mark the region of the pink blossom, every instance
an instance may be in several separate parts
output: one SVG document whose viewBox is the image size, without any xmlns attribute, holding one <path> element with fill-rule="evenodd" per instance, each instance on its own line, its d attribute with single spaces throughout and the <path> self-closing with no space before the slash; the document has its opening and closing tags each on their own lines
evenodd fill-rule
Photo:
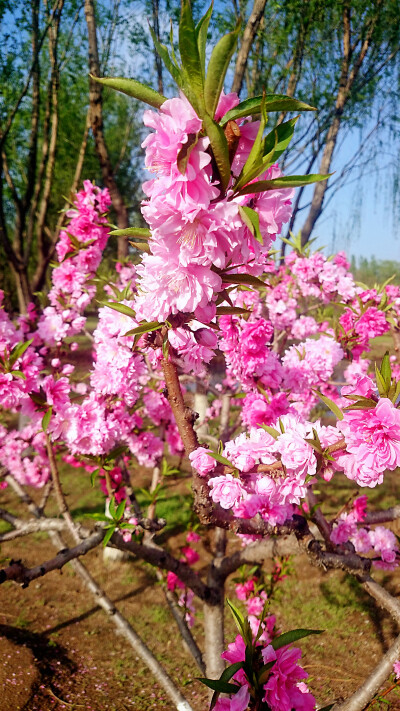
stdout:
<svg viewBox="0 0 400 711">
<path fill-rule="evenodd" d="M 294 431 L 287 431 L 279 436 L 276 444 L 276 448 L 281 454 L 282 463 L 289 469 L 294 471 L 299 475 L 304 477 L 308 475 L 314 475 L 316 472 L 316 459 L 313 448 L 306 442 L 301 435 Z"/>
<path fill-rule="evenodd" d="M 265 603 L 267 596 L 264 590 L 258 595 L 249 598 L 246 603 L 248 615 L 254 615 L 259 616 L 262 612 L 264 608 Z"/>
<path fill-rule="evenodd" d="M 268 704 L 273 711 L 287 711 L 294 709 L 301 711 L 311 711 L 315 710 L 316 700 L 305 686 L 298 688 L 298 683 L 303 681 L 309 675 L 297 663 L 301 656 L 301 650 L 296 648 L 284 647 L 276 651 L 276 662 L 271 669 L 271 674 L 268 680 L 264 685 L 265 694 L 263 698 Z M 264 657 L 268 659 L 269 655 Z"/>
<path fill-rule="evenodd" d="M 383 561 L 387 563 L 393 563 L 396 558 L 396 554 L 398 550 L 397 541 L 396 537 L 393 532 L 383 526 L 378 526 L 369 532 L 369 537 L 374 550 L 381 555 Z"/>
<path fill-rule="evenodd" d="M 199 560 L 199 555 L 194 549 L 189 546 L 186 546 L 181 549 L 182 553 L 186 559 L 186 560 L 189 565 L 193 565 L 195 563 Z"/>
<path fill-rule="evenodd" d="M 186 541 L 189 543 L 190 542 L 196 543 L 201 541 L 201 539 L 200 535 L 193 531 L 189 531 L 186 537 Z"/>
<path fill-rule="evenodd" d="M 255 427 L 263 424 L 270 425 L 282 416 L 288 412 L 290 406 L 285 393 L 281 392 L 271 396 L 267 402 L 266 398 L 260 393 L 249 392 L 242 401 L 242 407 L 241 416 L 243 424 Z"/>
<path fill-rule="evenodd" d="M 237 693 L 229 699 L 225 699 L 219 698 L 215 706 L 215 711 L 246 711 L 250 700 L 250 695 L 249 688 L 244 684 Z"/>
<path fill-rule="evenodd" d="M 229 474 L 211 478 L 208 483 L 211 490 L 210 494 L 212 499 L 215 503 L 220 503 L 221 507 L 225 509 L 230 509 L 240 502 L 244 495 L 245 491 L 239 479 L 235 478 L 230 474 Z"/>
<path fill-rule="evenodd" d="M 381 398 L 374 409 L 360 410 L 346 412 L 342 421 L 337 424 L 338 428 L 343 434 L 346 440 L 346 449 L 349 454 L 337 458 L 339 465 L 344 467 L 345 474 L 351 479 L 355 479 L 359 485 L 373 487 L 382 480 L 382 474 L 386 469 L 393 470 L 400 464 L 400 413 L 388 398 Z"/>
<path fill-rule="evenodd" d="M 244 583 L 240 583 L 236 584 L 235 589 L 236 595 L 238 599 L 243 601 L 247 599 L 248 595 L 254 590 L 254 580 L 250 579 Z"/>
<path fill-rule="evenodd" d="M 227 650 L 221 654 L 221 657 L 227 661 L 231 664 L 241 661 L 245 661 L 245 643 L 241 635 L 239 634 L 235 637 L 235 641 L 229 644 Z"/>
<path fill-rule="evenodd" d="M 200 447 L 195 450 L 189 454 L 189 458 L 194 468 L 201 476 L 205 476 L 215 469 L 216 464 L 216 460 L 209 456 L 209 451 L 204 448 Z"/>
</svg>

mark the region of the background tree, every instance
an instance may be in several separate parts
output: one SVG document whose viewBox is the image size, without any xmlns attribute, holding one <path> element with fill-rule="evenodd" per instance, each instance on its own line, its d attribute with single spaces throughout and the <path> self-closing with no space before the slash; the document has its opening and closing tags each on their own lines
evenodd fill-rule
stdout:
<svg viewBox="0 0 400 711">
<path fill-rule="evenodd" d="M 303 245 L 309 240 L 316 223 L 331 196 L 358 167 L 360 172 L 370 169 L 374 158 L 383 159 L 379 141 L 386 131 L 395 130 L 394 106 L 398 98 L 398 56 L 400 39 L 398 18 L 400 8 L 398 0 L 323 2 L 319 0 L 281 0 L 275 3 L 266 3 L 264 14 L 258 24 L 256 41 L 249 47 L 244 41 L 238 54 L 232 88 L 240 88 L 243 76 L 243 64 L 247 95 L 261 93 L 263 89 L 309 99 L 318 110 L 308 121 L 297 142 L 295 155 L 285 167 L 294 173 L 315 171 L 326 174 L 334 169 L 334 161 L 345 137 L 356 128 L 361 128 L 362 139 L 339 172 L 329 182 L 316 185 L 311 192 L 302 188 L 297 195 L 296 204 L 289 229 L 292 229 L 300 211 L 306 214 L 302 229 Z M 259 2 L 246 11 L 251 19 Z"/>
<path fill-rule="evenodd" d="M 90 126 L 88 80 L 87 76 L 88 46 L 83 4 L 75 0 L 59 0 L 52 6 L 41 0 L 33 0 L 28 3 L 3 3 L 2 8 L 0 71 L 3 92 L 0 101 L 0 141 L 1 159 L 0 214 L 0 259 L 9 263 L 12 270 L 3 270 L 0 286 L 10 293 L 17 291 L 19 310 L 23 312 L 35 293 L 45 287 L 47 271 L 64 218 L 69 198 L 84 178 L 101 181 L 101 172 L 93 140 L 89 133 Z M 109 157 L 119 189 L 126 192 L 128 211 L 138 211 L 136 193 L 141 177 L 136 175 L 138 144 L 141 135 L 136 122 L 136 104 L 123 96 L 111 97 L 107 94 L 104 99 L 105 110 L 104 133 L 106 137 Z M 118 16 L 114 7 L 115 21 L 111 22 L 113 7 L 98 4 L 98 23 L 102 33 L 101 50 L 104 67 L 117 65 L 119 60 L 114 45 Z"/>
</svg>

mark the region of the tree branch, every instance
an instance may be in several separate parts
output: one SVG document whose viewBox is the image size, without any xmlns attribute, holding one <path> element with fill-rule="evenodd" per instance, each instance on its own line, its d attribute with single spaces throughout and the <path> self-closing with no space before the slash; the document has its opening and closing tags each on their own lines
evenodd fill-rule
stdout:
<svg viewBox="0 0 400 711">
<path fill-rule="evenodd" d="M 63 547 L 55 557 L 30 569 L 26 568 L 20 561 L 12 561 L 9 567 L 0 570 L 0 584 L 8 580 L 13 580 L 22 584 L 23 587 L 27 587 L 31 581 L 43 576 L 53 570 L 60 569 L 67 563 L 80 556 L 84 555 L 89 551 L 98 546 L 104 537 L 105 530 L 101 530 L 90 536 L 74 547 L 69 549 Z"/>
</svg>

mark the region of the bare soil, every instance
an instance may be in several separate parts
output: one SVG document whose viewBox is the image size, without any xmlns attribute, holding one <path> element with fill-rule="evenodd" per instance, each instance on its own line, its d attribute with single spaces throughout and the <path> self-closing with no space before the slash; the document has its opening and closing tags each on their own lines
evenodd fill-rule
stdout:
<svg viewBox="0 0 400 711">
<path fill-rule="evenodd" d="M 56 571 L 31 583 L 26 590 L 12 582 L 0 585 L 0 711 L 44 711 L 65 709 L 71 711 L 148 711 L 152 709 L 173 709 L 172 704 L 130 647 L 115 633 L 113 624 L 97 606 L 69 565 L 60 572 Z M 321 706 L 348 695 L 358 687 L 386 651 L 399 632 L 396 626 L 361 589 L 357 582 L 339 571 L 324 572 L 310 566 L 305 556 L 298 556 L 292 560 L 292 573 L 279 584 L 270 608 L 281 631 L 302 627 L 325 630 L 323 634 L 302 640 L 303 664 L 310 676 L 309 684 Z M 207 691 L 196 679 L 199 673 L 182 644 L 174 621 L 165 605 L 163 590 L 150 566 L 134 560 L 104 564 L 102 549 L 97 549 L 82 559 L 96 579 L 152 650 L 182 690 L 195 711 L 207 710 Z M 171 490 L 158 513 L 164 515 L 163 506 L 173 513 L 174 525 L 163 534 L 164 542 L 174 553 L 184 542 L 183 524 L 191 514 L 187 480 L 172 482 Z M 0 567 L 12 558 L 31 566 L 52 557 L 55 551 L 46 535 L 42 533 L 1 545 Z M 80 516 L 101 509 L 103 496 L 75 471 L 64 473 L 65 488 L 73 513 Z M 377 506 L 389 506 L 398 501 L 398 472 L 386 476 L 385 487 L 367 492 Z M 355 490 L 352 483 L 338 479 L 335 487 L 326 485 L 331 512 L 336 512 Z M 396 596 L 400 594 L 400 574 L 399 570 L 392 573 L 378 571 L 373 575 Z M 387 708 L 400 710 L 400 696 L 396 689 L 370 707 L 371 711 Z M 2 494 L 2 506 L 17 514 L 23 511 L 11 491 L 7 488 Z M 197 602 L 198 614 L 193 632 L 202 647 L 202 606 Z M 197 568 L 201 569 L 209 559 L 210 539 L 206 539 Z M 236 632 L 232 621 L 227 613 L 227 641 L 233 641 Z M 229 582 L 227 594 L 234 600 L 233 581 Z M 232 536 L 230 550 L 239 544 Z M 51 502 L 48 513 L 56 513 Z M 31 492 L 39 500 L 41 492 Z M 399 525 L 393 529 L 400 534 Z"/>
</svg>

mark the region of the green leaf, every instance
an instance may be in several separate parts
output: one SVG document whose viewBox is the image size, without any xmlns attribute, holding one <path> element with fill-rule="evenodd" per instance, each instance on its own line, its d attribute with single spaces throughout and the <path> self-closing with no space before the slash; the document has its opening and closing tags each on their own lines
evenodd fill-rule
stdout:
<svg viewBox="0 0 400 711">
<path fill-rule="evenodd" d="M 132 228 L 121 229 L 113 230 L 108 235 L 117 237 L 122 236 L 130 237 L 138 239 L 147 240 L 151 238 L 151 231 L 147 228 L 132 227 Z"/>
<path fill-rule="evenodd" d="M 100 301 L 97 303 L 99 303 L 103 306 L 105 306 L 125 315 L 130 316 L 133 318 L 136 318 L 136 315 L 133 309 L 124 304 L 120 303 L 112 302 Z"/>
<path fill-rule="evenodd" d="M 239 189 L 250 180 L 258 175 L 260 163 L 262 164 L 262 158 L 264 151 L 264 141 L 263 136 L 266 124 L 266 121 L 263 110 L 260 121 L 260 123 L 256 137 L 252 145 L 250 152 L 244 165 L 239 175 L 235 185 L 235 189 Z M 262 102 L 261 109 L 265 106 Z"/>
<path fill-rule="evenodd" d="M 390 388 L 392 376 L 389 352 L 390 351 L 386 351 L 381 363 L 380 372 L 385 383 L 387 390 Z"/>
<path fill-rule="evenodd" d="M 242 188 L 235 194 L 235 196 L 255 193 L 278 189 L 291 188 L 299 187 L 328 179 L 332 174 L 323 175 L 317 174 L 311 174 L 304 176 L 284 176 L 279 178 L 268 180 L 257 181 Z"/>
<path fill-rule="evenodd" d="M 214 459 L 218 462 L 233 469 L 235 469 L 234 465 L 227 459 L 220 454 L 211 451 L 207 451 L 208 456 L 209 456 Z"/>
<path fill-rule="evenodd" d="M 238 685 L 225 682 L 219 680 L 215 680 L 204 678 L 197 678 L 197 680 L 204 684 L 209 688 L 220 693 L 233 694 L 237 693 L 241 687 Z"/>
<path fill-rule="evenodd" d="M 46 432 L 51 418 L 53 406 L 50 406 L 45 414 L 42 419 L 42 425 L 43 431 L 45 431 Z"/>
<path fill-rule="evenodd" d="M 171 59 L 168 50 L 166 46 L 160 43 L 153 29 L 149 25 L 149 28 L 155 47 L 163 62 L 169 72 L 178 86 L 182 88 L 183 86 L 183 78 L 180 70 L 174 63 Z"/>
<path fill-rule="evenodd" d="M 109 518 L 104 515 L 106 514 L 96 513 L 86 513 L 84 514 L 85 518 L 90 518 L 94 520 L 100 521 L 109 522 Z"/>
<path fill-rule="evenodd" d="M 21 379 L 26 380 L 26 377 L 24 373 L 20 371 L 16 370 L 10 370 L 12 376 L 13 374 L 13 376 Z"/>
<path fill-rule="evenodd" d="M 222 673 L 220 677 L 220 681 L 229 681 L 242 667 L 243 669 L 243 662 L 239 661 L 228 666 Z"/>
<path fill-rule="evenodd" d="M 244 628 L 244 618 L 242 614 L 236 606 L 228 599 L 226 601 L 230 609 L 235 620 L 235 622 L 240 632 L 243 634 Z"/>
<path fill-rule="evenodd" d="M 257 177 L 262 173 L 272 164 L 275 152 L 275 146 L 279 138 L 275 132 L 275 140 L 276 142 L 269 153 L 265 154 L 264 147 L 265 149 L 265 139 L 263 139 L 253 161 L 250 161 L 250 156 L 242 170 L 234 186 L 235 191 L 239 190 Z"/>
<path fill-rule="evenodd" d="M 114 520 L 116 517 L 116 511 L 115 502 L 115 498 L 116 497 L 112 496 L 109 503 L 109 510 L 110 514 Z"/>
<path fill-rule="evenodd" d="M 110 540 L 116 529 L 116 526 L 114 525 L 110 525 L 112 526 L 109 526 L 105 534 L 103 541 L 103 546 L 105 547 L 108 543 Z"/>
<path fill-rule="evenodd" d="M 131 330 L 124 334 L 124 336 L 139 335 L 157 330 L 161 328 L 163 324 L 158 322 L 149 322 L 147 323 L 142 323 L 137 327 Z"/>
<path fill-rule="evenodd" d="M 40 407 L 44 406 L 46 404 L 46 400 L 44 396 L 40 393 L 35 392 L 31 392 L 30 394 L 29 392 L 29 396 L 34 403 Z"/>
<path fill-rule="evenodd" d="M 100 470 L 100 468 L 96 468 L 91 474 L 90 478 L 91 484 L 91 486 L 94 487 L 96 478 Z M 106 520 L 105 518 L 104 516 L 104 520 Z"/>
<path fill-rule="evenodd" d="M 265 283 L 260 279 L 250 274 L 240 274 L 224 273 L 220 273 L 220 277 L 224 283 L 237 284 L 245 284 L 258 287 L 265 287 Z"/>
<path fill-rule="evenodd" d="M 203 124 L 210 141 L 211 148 L 219 171 L 221 185 L 224 191 L 225 190 L 229 182 L 231 174 L 230 167 L 228 144 L 223 129 L 207 114 L 203 116 Z"/>
<path fill-rule="evenodd" d="M 270 671 L 272 667 L 273 667 L 277 660 L 272 660 L 262 666 L 258 674 L 258 679 L 257 679 L 260 686 L 261 686 L 266 683 L 267 680 L 270 675 Z"/>
<path fill-rule="evenodd" d="M 333 703 L 328 705 L 324 707 L 319 709 L 318 711 L 332 711 L 330 710 L 334 708 L 336 702 Z"/>
<path fill-rule="evenodd" d="M 264 155 L 266 155 L 272 151 L 273 151 L 273 155 L 271 159 L 271 163 L 277 162 L 276 161 L 288 146 L 293 136 L 295 125 L 299 118 L 297 115 L 296 117 L 277 126 L 265 137 L 264 146 Z"/>
<path fill-rule="evenodd" d="M 12 349 L 10 353 L 9 360 L 9 368 L 11 369 L 14 364 L 25 352 L 32 343 L 34 339 L 30 339 L 30 340 L 16 344 Z"/>
<path fill-rule="evenodd" d="M 106 455 L 105 460 L 106 463 L 112 462 L 120 456 L 127 451 L 128 448 L 127 445 L 118 445 L 118 446 L 114 448 Z"/>
<path fill-rule="evenodd" d="M 240 23 L 238 23 L 234 31 L 223 36 L 218 42 L 213 49 L 208 66 L 204 87 L 204 96 L 206 109 L 210 116 L 214 117 L 223 86 L 225 78 L 229 65 L 237 44 L 238 35 L 240 28 Z"/>
<path fill-rule="evenodd" d="M 243 662 L 236 662 L 226 668 L 222 673 L 218 681 L 224 682 L 228 682 L 234 675 L 238 671 L 243 667 Z M 212 697 L 209 711 L 212 711 L 216 704 L 220 693 L 220 691 L 215 691 Z"/>
<path fill-rule="evenodd" d="M 194 24 L 189 0 L 182 0 L 181 9 L 181 16 L 179 26 L 179 48 L 185 80 L 191 88 L 196 97 L 196 101 L 204 108 L 204 81 L 199 50 L 197 42 L 196 28 Z M 200 112 L 200 117 L 205 112 Z"/>
<path fill-rule="evenodd" d="M 152 88 L 136 80 L 119 77 L 105 77 L 101 78 L 90 75 L 93 80 L 117 91 L 124 93 L 156 108 L 159 109 L 167 99 Z"/>
<path fill-rule="evenodd" d="M 318 635 L 324 632 L 324 630 L 298 629 L 295 629 L 282 634 L 272 640 L 271 644 L 274 650 L 280 649 L 282 647 L 297 641 L 310 635 Z"/>
<path fill-rule="evenodd" d="M 346 411 L 353 410 L 368 409 L 375 408 L 377 403 L 371 398 L 358 397 L 360 398 L 355 402 L 348 406 L 344 408 Z"/>
<path fill-rule="evenodd" d="M 243 221 L 246 225 L 256 240 L 262 244 L 263 244 L 263 238 L 260 229 L 259 220 L 259 216 L 257 212 L 251 208 L 246 206 L 239 206 L 239 212 L 241 216 Z"/>
<path fill-rule="evenodd" d="M 375 373 L 376 381 L 379 393 L 381 397 L 386 397 L 387 393 L 387 389 L 385 381 L 381 374 L 380 370 L 379 369 L 375 363 Z"/>
<path fill-rule="evenodd" d="M 343 420 L 343 413 L 337 405 L 329 398 L 323 395 L 320 391 L 316 390 L 313 390 L 318 396 L 327 406 L 335 415 L 339 420 Z"/>
<path fill-rule="evenodd" d="M 206 13 L 201 19 L 195 29 L 197 40 L 198 49 L 200 58 L 201 67 L 203 76 L 205 76 L 205 69 L 206 49 L 208 28 L 213 8 L 213 2 Z"/>
<path fill-rule="evenodd" d="M 400 392 L 400 381 L 398 381 L 395 388 L 394 392 L 391 398 L 393 403 L 396 403 L 398 396 L 399 398 Z"/>
<path fill-rule="evenodd" d="M 265 112 L 282 111 L 315 111 L 316 109 L 296 99 L 284 95 L 270 94 L 265 94 Z M 261 113 L 261 106 L 263 99 L 263 95 L 245 100 L 225 114 L 220 123 L 224 125 L 230 120 L 236 120 L 247 116 Z"/>
<path fill-rule="evenodd" d="M 240 189 L 252 180 L 257 177 L 278 160 L 280 156 L 288 146 L 293 136 L 294 128 L 299 116 L 294 118 L 275 127 L 262 141 L 262 153 L 250 169 L 245 171 L 246 165 L 243 169 L 235 186 L 235 191 Z"/>
<path fill-rule="evenodd" d="M 127 502 L 127 499 L 123 499 L 125 500 L 121 501 L 116 510 L 115 516 L 116 520 L 120 521 L 123 517 Z"/>
<path fill-rule="evenodd" d="M 151 253 L 150 246 L 144 242 L 135 242 L 130 240 L 129 243 L 131 246 L 140 251 L 141 251 L 145 252 L 149 254 Z"/>
</svg>

